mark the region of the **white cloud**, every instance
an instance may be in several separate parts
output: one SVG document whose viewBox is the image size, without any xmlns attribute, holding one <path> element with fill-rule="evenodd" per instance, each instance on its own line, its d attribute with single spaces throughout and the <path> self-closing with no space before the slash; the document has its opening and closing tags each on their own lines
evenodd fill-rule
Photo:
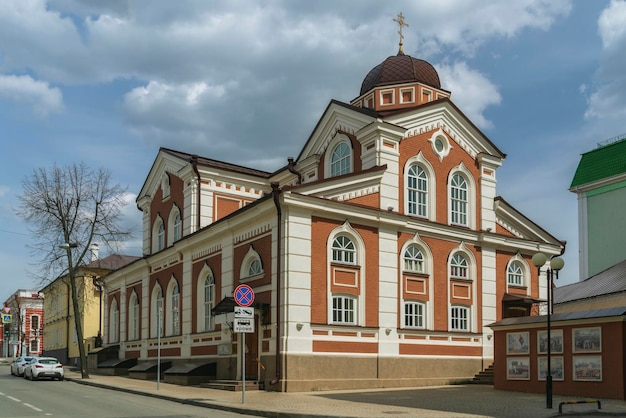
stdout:
<svg viewBox="0 0 626 418">
<path fill-rule="evenodd" d="M 55 87 L 50 87 L 48 83 L 35 80 L 29 76 L 15 76 L 11 75 L 7 76 L 0 75 L 0 97 L 18 102 L 25 102 L 32 105 L 35 113 L 40 116 L 45 116 L 51 113 L 59 112 L 63 110 L 63 99 L 61 91 Z"/>
<path fill-rule="evenodd" d="M 475 70 L 469 68 L 465 62 L 457 62 L 452 65 L 446 65 L 436 66 L 441 80 L 445 80 L 444 88 L 452 92 L 452 100 L 464 113 L 467 117 L 475 123 L 479 128 L 484 129 L 490 128 L 493 126 L 492 122 L 486 119 L 483 114 L 486 108 L 493 105 L 498 105 L 501 101 L 501 96 L 496 86 L 489 81 L 487 77 Z"/>
<path fill-rule="evenodd" d="M 626 48 L 626 2 L 612 0 L 608 7 L 602 12 L 598 20 L 598 27 L 602 42 L 602 50 L 600 67 L 595 78 L 595 86 L 588 97 L 588 106 L 584 116 L 588 119 L 622 121 L 626 115 L 626 56 L 623 52 Z"/>
</svg>

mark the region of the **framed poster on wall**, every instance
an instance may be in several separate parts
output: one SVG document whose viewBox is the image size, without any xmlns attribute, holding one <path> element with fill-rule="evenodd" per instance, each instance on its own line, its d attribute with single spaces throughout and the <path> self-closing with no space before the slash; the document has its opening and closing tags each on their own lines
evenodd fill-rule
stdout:
<svg viewBox="0 0 626 418">
<path fill-rule="evenodd" d="M 552 379 L 558 381 L 564 381 L 564 376 L 563 357 L 551 357 L 550 365 L 551 371 Z M 547 372 L 547 357 L 538 357 L 538 380 L 546 380 Z"/>
<path fill-rule="evenodd" d="M 578 381 L 602 381 L 602 356 L 573 356 L 572 360 L 573 364 L 573 380 Z"/>
<path fill-rule="evenodd" d="M 512 333 L 507 333 L 507 355 L 529 354 L 529 332 L 514 332 Z"/>
<path fill-rule="evenodd" d="M 507 358 L 507 380 L 530 380 L 530 362 L 529 357 L 515 357 L 513 358 Z"/>
<path fill-rule="evenodd" d="M 601 336 L 601 327 L 591 327 L 589 328 L 574 328 L 572 331 L 572 349 L 574 353 L 589 353 L 600 352 L 602 351 Z"/>
<path fill-rule="evenodd" d="M 555 353 L 559 354 L 563 353 L 563 330 L 559 329 L 555 330 L 551 330 L 551 336 L 550 334 L 551 344 L 551 353 Z M 547 354 L 548 343 L 547 332 L 546 330 L 537 332 L 537 350 L 538 354 Z"/>
</svg>

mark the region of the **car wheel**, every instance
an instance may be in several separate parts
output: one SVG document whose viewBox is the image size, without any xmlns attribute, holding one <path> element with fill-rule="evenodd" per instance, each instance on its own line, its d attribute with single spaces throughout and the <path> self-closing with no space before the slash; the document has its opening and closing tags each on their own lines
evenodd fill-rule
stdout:
<svg viewBox="0 0 626 418">
<path fill-rule="evenodd" d="M 62 377 L 61 375 L 58 379 L 59 381 L 63 381 L 64 379 L 63 375 Z"/>
</svg>

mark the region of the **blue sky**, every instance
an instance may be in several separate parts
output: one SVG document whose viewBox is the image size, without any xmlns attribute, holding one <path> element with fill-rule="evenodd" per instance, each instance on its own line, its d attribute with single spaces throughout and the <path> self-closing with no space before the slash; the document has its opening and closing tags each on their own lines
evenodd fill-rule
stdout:
<svg viewBox="0 0 626 418">
<path fill-rule="evenodd" d="M 363 79 L 369 70 L 397 51 L 398 37 L 393 18 L 402 10 L 409 27 L 404 29 L 405 53 L 431 62 L 438 71 L 443 88 L 452 92 L 452 101 L 508 156 L 499 170 L 497 194 L 558 238 L 567 241 L 566 263 L 559 285 L 578 281 L 577 196 L 567 191 L 581 154 L 596 147 L 597 143 L 626 132 L 626 1 L 542 0 L 432 0 L 383 2 L 374 0 L 296 2 L 290 1 L 111 0 L 103 3 L 84 0 L 4 0 L 0 13 L 0 233 L 0 302 L 19 288 L 41 289 L 42 283 L 33 277 L 37 260 L 26 246 L 33 241 L 27 226 L 14 213 L 22 181 L 37 168 L 81 162 L 110 169 L 114 182 L 129 187 L 124 222 L 139 229 L 141 216 L 134 202 L 160 146 L 269 171 L 285 166 L 288 156 L 296 157 L 331 98 L 347 102 L 357 96 Z M 141 255 L 139 233 L 121 252 Z"/>
</svg>

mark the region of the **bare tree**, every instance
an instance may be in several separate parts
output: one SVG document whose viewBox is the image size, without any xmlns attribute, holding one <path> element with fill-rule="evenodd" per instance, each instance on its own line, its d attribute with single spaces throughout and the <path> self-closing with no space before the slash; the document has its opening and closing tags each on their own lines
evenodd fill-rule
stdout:
<svg viewBox="0 0 626 418">
<path fill-rule="evenodd" d="M 49 169 L 43 168 L 35 169 L 30 177 L 23 181 L 23 193 L 19 196 L 20 204 L 16 213 L 30 223 L 36 242 L 30 246 L 38 260 L 42 281 L 49 281 L 51 277 L 68 275 L 80 356 L 81 376 L 88 379 L 87 359 L 82 328 L 82 310 L 79 303 L 76 275 L 92 243 L 96 242 L 113 249 L 120 243 L 131 236 L 131 230 L 123 230 L 119 227 L 126 189 L 118 185 L 112 185 L 110 172 L 103 168 L 94 171 L 84 163 L 75 163 L 61 168 L 55 164 Z"/>
</svg>

